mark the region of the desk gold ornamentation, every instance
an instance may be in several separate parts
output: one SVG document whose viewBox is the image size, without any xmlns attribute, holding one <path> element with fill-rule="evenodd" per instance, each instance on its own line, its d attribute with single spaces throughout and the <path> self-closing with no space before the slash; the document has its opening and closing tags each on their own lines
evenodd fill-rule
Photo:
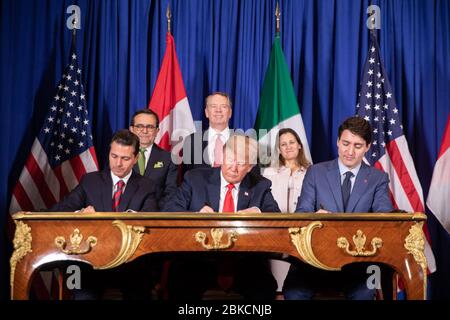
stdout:
<svg viewBox="0 0 450 320">
<path fill-rule="evenodd" d="M 10 276 L 11 296 L 14 289 L 14 278 L 16 266 L 28 253 L 32 252 L 32 248 L 31 246 L 32 240 L 31 229 L 28 225 L 21 221 L 15 221 L 16 228 L 15 232 L 15 236 L 13 242 L 14 247 L 14 251 L 10 259 Z"/>
<path fill-rule="evenodd" d="M 337 246 L 340 248 L 345 249 L 346 253 L 352 256 L 357 257 L 366 257 L 373 256 L 377 253 L 377 249 L 381 248 L 383 243 L 382 239 L 378 237 L 374 237 L 371 241 L 372 248 L 371 251 L 366 251 L 365 246 L 366 240 L 366 236 L 362 230 L 357 230 L 356 234 L 352 237 L 356 250 L 349 250 L 350 245 L 348 240 L 344 237 L 339 237 L 337 240 Z"/>
<path fill-rule="evenodd" d="M 209 252 L 220 255 L 220 250 L 226 250 L 227 254 L 235 252 L 257 252 L 285 254 L 324 270 L 340 270 L 344 265 L 363 262 L 384 264 L 394 270 L 402 278 L 408 299 L 424 299 L 426 290 L 426 264 L 422 226 L 427 217 L 423 214 L 393 213 L 335 213 L 329 214 L 313 213 L 291 214 L 284 213 L 236 214 L 169 213 L 132 212 L 126 213 L 103 212 L 93 213 L 19 212 L 13 215 L 16 226 L 14 242 L 14 251 L 11 257 L 11 298 L 17 300 L 29 299 L 32 280 L 39 270 L 52 263 L 88 263 L 95 269 L 109 269 L 128 263 L 144 255 L 156 253 L 195 252 Z M 97 244 L 84 254 L 65 254 L 55 244 L 55 237 L 64 236 L 69 248 L 74 244 L 83 250 L 86 243 L 80 233 L 86 237 L 95 236 Z M 367 256 L 373 249 L 364 250 L 365 239 L 382 239 L 382 247 L 373 256 Z M 338 238 L 344 238 L 351 243 L 349 250 L 364 253 L 354 257 L 336 245 Z M 381 242 L 375 241 L 373 246 L 379 246 Z"/>
<path fill-rule="evenodd" d="M 210 232 L 212 239 L 212 244 L 206 243 L 206 239 L 207 237 L 205 233 L 200 231 L 195 234 L 195 238 L 197 242 L 201 243 L 202 247 L 208 250 L 222 250 L 230 248 L 237 239 L 238 234 L 233 229 L 228 235 L 228 239 L 227 243 L 222 244 L 221 241 L 223 236 L 224 230 L 223 228 L 211 228 Z"/>
<path fill-rule="evenodd" d="M 309 264 L 313 266 L 324 270 L 335 271 L 340 270 L 340 268 L 336 268 L 330 267 L 322 263 L 318 260 L 314 254 L 312 246 L 312 234 L 314 229 L 318 228 L 322 228 L 322 223 L 318 221 L 310 223 L 307 227 L 297 228 L 289 228 L 289 232 L 292 242 L 295 246 L 302 259 Z"/>
<path fill-rule="evenodd" d="M 83 248 L 82 245 L 83 235 L 77 227 L 69 237 L 70 243 L 68 246 L 65 239 L 62 235 L 55 238 L 55 245 L 64 253 L 70 255 L 79 255 L 88 253 L 97 243 L 97 238 L 93 236 L 89 236 L 85 242 Z"/>
</svg>

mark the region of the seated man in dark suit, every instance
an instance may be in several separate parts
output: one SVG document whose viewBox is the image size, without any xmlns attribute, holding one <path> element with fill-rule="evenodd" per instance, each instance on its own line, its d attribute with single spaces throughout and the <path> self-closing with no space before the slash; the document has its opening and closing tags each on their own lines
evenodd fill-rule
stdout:
<svg viewBox="0 0 450 320">
<path fill-rule="evenodd" d="M 249 137 L 241 135 L 233 135 L 228 140 L 223 149 L 223 162 L 219 168 L 202 168 L 190 170 L 185 174 L 183 183 L 179 188 L 173 200 L 164 209 L 169 212 L 188 211 L 207 213 L 220 212 L 224 214 L 238 212 L 256 213 L 263 212 L 280 212 L 279 208 L 271 193 L 271 181 L 250 171 L 256 163 L 257 155 L 257 142 Z M 219 258 L 218 266 L 205 259 L 200 263 L 196 259 L 175 262 L 172 266 L 172 271 L 169 276 L 169 297 L 175 299 L 184 298 L 199 299 L 208 286 L 216 284 L 216 273 L 220 274 L 217 282 L 221 282 L 221 287 L 226 290 L 233 289 L 240 292 L 246 299 L 273 299 L 275 295 L 276 282 L 270 271 L 267 259 L 240 254 L 227 259 Z M 235 268 L 234 284 L 231 270 Z"/>
<path fill-rule="evenodd" d="M 155 195 L 155 186 L 152 181 L 131 170 L 138 160 L 139 144 L 139 140 L 136 135 L 127 130 L 120 130 L 113 136 L 110 147 L 109 158 L 109 168 L 102 171 L 89 173 L 83 176 L 78 186 L 73 190 L 61 201 L 53 206 L 49 211 L 61 211 L 100 212 L 109 212 L 114 211 L 121 212 L 129 210 L 136 211 L 148 211 L 153 212 L 158 210 Z"/>
<path fill-rule="evenodd" d="M 88 173 L 81 179 L 80 184 L 61 201 L 53 206 L 50 210 L 54 212 L 77 211 L 86 213 L 99 212 L 112 212 L 136 211 L 153 212 L 158 210 L 155 195 L 155 184 L 147 178 L 135 173 L 132 169 L 138 160 L 139 140 L 136 135 L 127 130 L 120 130 L 112 138 L 109 155 L 109 168 L 99 172 Z M 143 270 L 138 270 L 138 265 L 134 261 L 133 264 L 126 264 L 117 269 L 102 271 L 93 271 L 83 266 L 82 271 L 82 290 L 74 290 L 74 299 L 93 299 L 100 298 L 104 287 L 119 286 L 125 296 L 131 292 L 135 297 L 137 292 L 149 291 L 150 276 Z M 144 283 L 149 285 L 144 288 Z"/>
<path fill-rule="evenodd" d="M 320 213 L 333 212 L 389 212 L 393 209 L 389 194 L 389 179 L 387 174 L 373 167 L 366 165 L 363 161 L 364 156 L 370 147 L 372 136 L 372 130 L 370 124 L 365 120 L 359 117 L 351 117 L 344 121 L 339 128 L 337 142 L 338 158 L 334 160 L 317 164 L 308 168 L 304 179 L 301 193 L 296 208 L 296 212 L 316 212 Z M 311 299 L 320 287 L 342 287 L 347 299 L 362 300 L 374 300 L 375 290 L 367 287 L 366 281 L 369 276 L 366 272 L 367 265 L 353 265 L 345 266 L 341 272 L 333 272 L 320 270 L 305 264 L 296 264 L 291 266 L 284 284 L 283 291 L 285 299 L 294 300 Z"/>
</svg>

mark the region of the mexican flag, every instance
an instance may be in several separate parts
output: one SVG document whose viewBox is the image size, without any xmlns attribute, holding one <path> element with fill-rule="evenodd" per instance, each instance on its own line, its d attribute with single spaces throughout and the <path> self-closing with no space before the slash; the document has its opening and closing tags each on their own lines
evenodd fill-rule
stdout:
<svg viewBox="0 0 450 320">
<path fill-rule="evenodd" d="M 291 128 L 295 130 L 299 136 L 302 142 L 306 158 L 312 163 L 312 160 L 306 136 L 302 119 L 290 75 L 281 46 L 279 34 L 277 34 L 273 43 L 268 67 L 265 75 L 255 127 L 258 133 L 259 141 L 262 152 L 260 161 L 264 164 L 267 164 L 265 157 L 267 152 L 267 156 L 274 155 L 271 160 L 278 159 L 278 151 L 275 144 L 278 131 L 283 128 Z M 261 133 L 261 130 L 266 130 L 267 133 Z"/>
</svg>

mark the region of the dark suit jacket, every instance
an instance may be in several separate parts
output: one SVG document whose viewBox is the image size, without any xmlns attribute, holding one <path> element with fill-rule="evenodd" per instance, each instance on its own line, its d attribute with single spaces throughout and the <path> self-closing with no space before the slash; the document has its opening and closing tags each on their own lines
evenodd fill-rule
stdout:
<svg viewBox="0 0 450 320">
<path fill-rule="evenodd" d="M 207 130 L 194 133 L 185 138 L 183 145 L 183 172 L 185 173 L 192 169 L 201 168 L 205 168 L 212 167 L 208 157 L 208 151 L 207 149 L 208 145 L 208 141 L 203 140 L 204 135 L 207 139 L 208 135 Z"/>
<path fill-rule="evenodd" d="M 341 179 L 337 159 L 330 161 L 321 163 L 311 166 L 307 171 L 303 183 L 302 190 L 297 202 L 296 212 L 314 212 L 320 209 L 320 205 L 326 210 L 333 212 L 344 212 L 344 208 L 341 187 Z M 368 166 L 363 162 L 355 180 L 353 188 L 349 198 L 347 212 L 389 212 L 393 209 L 389 194 L 389 179 L 387 174 L 373 167 Z"/>
<path fill-rule="evenodd" d="M 103 212 L 112 212 L 112 194 L 113 188 L 111 174 L 109 169 L 99 172 L 94 172 L 84 175 L 77 187 L 73 190 L 61 201 L 53 206 L 49 211 L 69 212 L 79 210 L 92 204 L 96 211 Z M 120 212 L 130 209 L 135 211 L 152 212 L 158 211 L 155 196 L 155 187 L 151 180 L 138 174 L 133 172 L 129 179 L 124 192 L 121 198 L 119 208 Z"/>
<path fill-rule="evenodd" d="M 170 199 L 176 191 L 177 187 L 178 167 L 172 162 L 171 153 L 164 150 L 155 144 L 154 143 L 148 160 L 144 175 L 154 182 L 156 186 L 156 197 L 159 208 L 163 208 L 166 202 L 170 200 Z M 139 168 L 137 163 L 132 170 L 139 174 Z"/>
<path fill-rule="evenodd" d="M 197 212 L 206 204 L 213 208 L 216 213 L 219 209 L 220 195 L 220 168 L 200 168 L 188 171 L 185 175 L 183 183 L 178 189 L 176 194 L 172 201 L 167 204 L 164 211 L 171 212 L 188 211 Z M 278 206 L 271 193 L 271 181 L 259 175 L 251 172 L 245 176 L 240 185 L 239 190 L 237 206 L 237 211 L 255 206 L 259 208 L 262 212 L 280 212 Z"/>
</svg>

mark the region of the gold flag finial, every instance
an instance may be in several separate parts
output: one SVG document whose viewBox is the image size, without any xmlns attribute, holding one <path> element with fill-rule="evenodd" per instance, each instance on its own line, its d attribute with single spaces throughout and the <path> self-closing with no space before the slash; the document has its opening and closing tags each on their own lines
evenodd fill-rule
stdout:
<svg viewBox="0 0 450 320">
<path fill-rule="evenodd" d="M 280 15 L 279 2 L 277 1 L 275 14 L 276 18 L 276 33 L 279 34 L 280 30 Z"/>
<path fill-rule="evenodd" d="M 171 32 L 171 26 L 170 28 L 171 21 L 171 17 L 170 4 L 169 2 L 167 7 L 166 14 L 168 27 L 167 28 L 168 32 Z"/>
</svg>

